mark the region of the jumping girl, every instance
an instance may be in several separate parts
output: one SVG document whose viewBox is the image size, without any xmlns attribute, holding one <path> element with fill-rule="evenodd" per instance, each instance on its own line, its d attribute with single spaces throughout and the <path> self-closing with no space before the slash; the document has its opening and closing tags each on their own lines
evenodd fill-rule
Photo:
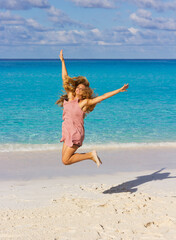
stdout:
<svg viewBox="0 0 176 240">
<path fill-rule="evenodd" d="M 65 165 L 69 165 L 80 161 L 87 160 L 92 160 L 97 164 L 98 168 L 102 163 L 95 150 L 91 152 L 85 153 L 75 153 L 78 148 L 82 145 L 84 138 L 84 119 L 85 115 L 94 110 L 96 104 L 121 92 L 126 92 L 129 84 L 125 84 L 122 88 L 109 92 L 97 97 L 94 95 L 93 90 L 89 87 L 89 83 L 86 78 L 81 76 L 72 78 L 68 76 L 68 75 L 63 56 L 63 52 L 61 49 L 60 54 L 60 58 L 62 65 L 62 72 L 63 86 L 66 92 L 56 103 L 63 107 L 63 114 L 62 133 L 62 137 L 60 141 L 63 142 L 62 155 L 62 161 Z"/>
</svg>

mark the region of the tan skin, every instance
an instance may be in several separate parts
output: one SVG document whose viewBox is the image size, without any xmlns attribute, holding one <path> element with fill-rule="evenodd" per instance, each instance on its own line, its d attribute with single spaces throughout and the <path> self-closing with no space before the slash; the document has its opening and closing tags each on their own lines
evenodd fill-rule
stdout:
<svg viewBox="0 0 176 240">
<path fill-rule="evenodd" d="M 97 154 L 95 150 L 91 152 L 85 153 L 75 153 L 79 146 L 75 145 L 71 146 L 73 147 L 69 147 L 64 143 L 63 142 L 62 155 L 62 161 L 65 165 L 69 165 L 78 162 L 85 160 L 90 160 L 94 161 L 97 165 L 98 166 L 102 163 Z M 69 100 L 70 101 L 77 99 L 79 100 L 79 105 L 82 110 L 86 113 L 86 109 L 91 105 L 97 104 L 98 103 L 121 92 L 123 92 L 127 91 L 128 85 L 129 84 L 123 84 L 125 85 L 121 88 L 104 94 L 100 96 L 96 97 L 92 99 L 82 99 L 82 90 L 86 87 L 82 84 L 79 84 L 76 89 L 75 92 L 75 97 L 71 92 L 67 92 Z M 62 63 L 62 78 L 64 82 L 65 77 L 68 75 L 63 56 L 63 52 L 61 49 L 60 54 L 60 59 Z"/>
</svg>

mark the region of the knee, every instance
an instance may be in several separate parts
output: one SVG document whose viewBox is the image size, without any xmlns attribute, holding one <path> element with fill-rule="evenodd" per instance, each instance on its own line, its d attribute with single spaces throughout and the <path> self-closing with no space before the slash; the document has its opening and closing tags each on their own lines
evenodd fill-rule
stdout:
<svg viewBox="0 0 176 240">
<path fill-rule="evenodd" d="M 65 165 L 70 165 L 69 160 L 69 159 L 62 157 L 62 163 Z"/>
</svg>

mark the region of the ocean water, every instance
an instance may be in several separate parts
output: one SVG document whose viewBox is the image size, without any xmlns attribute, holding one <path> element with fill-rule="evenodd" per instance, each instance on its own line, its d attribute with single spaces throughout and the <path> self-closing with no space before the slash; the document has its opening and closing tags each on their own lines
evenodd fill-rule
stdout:
<svg viewBox="0 0 176 240">
<path fill-rule="evenodd" d="M 104 148 L 123 146 L 140 146 L 149 145 L 176 146 L 176 60 L 66 60 L 66 64 L 68 73 L 71 77 L 81 75 L 86 76 L 95 92 L 99 95 L 122 87 L 124 83 L 129 83 L 129 88 L 127 92 L 120 93 L 98 104 L 93 112 L 88 115 L 85 119 L 85 136 L 84 145 L 88 147 L 94 145 L 100 146 Z M 62 118 L 62 109 L 54 104 L 62 92 L 61 65 L 60 60 L 0 60 L 0 151 L 22 151 L 36 149 L 40 150 L 53 149 L 62 147 L 62 143 L 60 143 Z"/>
</svg>

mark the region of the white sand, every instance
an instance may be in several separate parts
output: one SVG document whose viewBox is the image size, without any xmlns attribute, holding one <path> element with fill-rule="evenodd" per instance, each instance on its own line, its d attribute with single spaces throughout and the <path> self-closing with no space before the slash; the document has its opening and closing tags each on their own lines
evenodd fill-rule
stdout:
<svg viewBox="0 0 176 240">
<path fill-rule="evenodd" d="M 58 153 L 53 152 L 2 154 L 0 156 L 1 177 L 0 188 L 0 239 L 26 240 L 30 239 L 37 240 L 41 239 L 64 240 L 97 240 L 99 239 L 108 240 L 112 239 L 119 240 L 166 239 L 172 240 L 176 239 L 176 160 L 175 156 L 176 149 L 148 149 L 146 150 L 129 150 L 105 152 L 100 153 L 103 164 L 98 170 L 96 164 L 89 162 L 79 163 L 72 166 L 63 166 L 58 160 Z"/>
</svg>

